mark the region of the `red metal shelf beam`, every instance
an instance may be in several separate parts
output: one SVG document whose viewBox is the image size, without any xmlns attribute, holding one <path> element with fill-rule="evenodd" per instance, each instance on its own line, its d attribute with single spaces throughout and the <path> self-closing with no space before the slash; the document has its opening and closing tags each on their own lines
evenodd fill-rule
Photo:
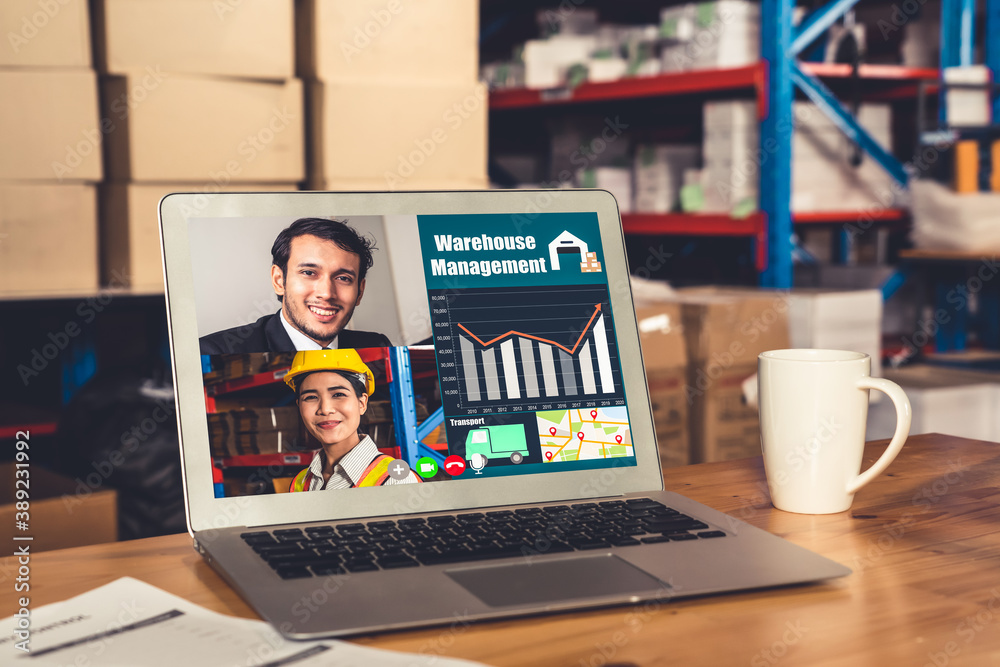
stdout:
<svg viewBox="0 0 1000 667">
<path fill-rule="evenodd" d="M 889 209 L 845 211 L 822 211 L 793 213 L 793 224 L 834 224 L 862 220 L 876 222 L 899 222 L 905 220 L 908 215 L 906 211 L 901 209 L 887 208 Z"/>
<path fill-rule="evenodd" d="M 490 95 L 490 109 L 528 108 L 562 104 L 689 94 L 716 91 L 754 89 L 759 100 L 767 97 L 763 93 L 766 86 L 766 68 L 762 62 L 737 68 L 675 72 L 648 77 L 636 77 L 601 83 L 584 83 L 575 88 L 541 90 L 522 88 L 493 90 Z M 916 97 L 917 83 L 922 81 L 930 84 L 926 90 L 929 94 L 935 91 L 940 72 L 933 68 L 917 68 L 888 65 L 860 65 L 859 77 L 869 84 L 886 84 L 886 88 L 866 97 L 884 99 Z M 825 79 L 848 79 L 851 75 L 851 66 L 847 64 L 829 63 L 801 63 L 805 71 Z M 762 116 L 767 111 L 763 107 L 759 110 Z"/>
<path fill-rule="evenodd" d="M 57 431 L 57 422 L 40 422 L 38 423 L 31 423 L 7 426 L 5 425 L 0 425 L 0 439 L 14 439 L 19 432 L 28 432 L 31 436 L 40 435 L 54 435 Z"/>
<path fill-rule="evenodd" d="M 725 214 L 654 214 L 638 213 L 622 215 L 622 224 L 625 234 L 644 235 L 677 235 L 751 237 L 755 239 L 755 263 L 759 271 L 766 268 L 767 250 L 766 216 L 759 211 L 745 218 L 737 219 Z"/>
<path fill-rule="evenodd" d="M 223 468 L 236 467 L 266 467 L 271 465 L 288 466 L 308 466 L 311 462 L 315 453 L 311 450 L 301 452 L 292 452 L 268 454 L 246 455 L 222 458 L 221 463 Z"/>
<path fill-rule="evenodd" d="M 636 77 L 601 83 L 584 83 L 575 88 L 563 88 L 547 90 L 539 90 L 522 88 L 493 90 L 490 95 L 490 109 L 503 109 L 524 108 L 560 104 L 688 94 L 713 91 L 763 88 L 765 84 L 765 70 L 761 63 L 738 68 L 677 72 L 648 77 Z"/>
</svg>

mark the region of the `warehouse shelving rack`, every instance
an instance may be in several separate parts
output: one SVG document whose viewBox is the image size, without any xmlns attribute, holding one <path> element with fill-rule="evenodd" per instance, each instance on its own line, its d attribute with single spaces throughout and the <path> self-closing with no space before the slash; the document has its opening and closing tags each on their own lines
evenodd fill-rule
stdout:
<svg viewBox="0 0 1000 667">
<path fill-rule="evenodd" d="M 798 213 L 791 211 L 792 143 L 789 135 L 796 87 L 826 115 L 840 130 L 891 175 L 900 188 L 905 188 L 910 176 L 903 163 L 876 142 L 839 101 L 827 84 L 852 77 L 851 65 L 799 62 L 797 55 L 857 4 L 859 0 L 835 0 L 809 14 L 796 28 L 791 21 L 795 0 L 761 0 L 761 58 L 757 63 L 740 68 L 688 71 L 602 83 L 584 83 L 573 89 L 543 90 L 498 90 L 491 92 L 490 109 L 495 113 L 510 110 L 608 101 L 727 92 L 755 95 L 760 123 L 760 147 L 770 157 L 760 165 L 760 211 L 742 219 L 723 215 L 625 213 L 622 217 L 625 234 L 748 237 L 754 239 L 754 260 L 761 287 L 788 288 L 792 286 L 793 225 L 842 225 L 862 218 L 870 224 L 904 224 L 907 212 L 893 208 L 859 211 Z M 939 90 L 940 69 L 860 64 L 858 71 L 864 99 L 871 101 L 914 99 Z M 942 0 L 942 67 L 971 63 L 975 0 Z M 987 63 L 996 75 L 1000 70 L 1000 0 L 986 0 Z M 851 237 L 842 231 L 840 256 L 844 256 Z M 994 104 L 995 116 L 1000 118 L 1000 97 Z"/>
<path fill-rule="evenodd" d="M 392 454 L 406 461 L 415 470 L 419 458 L 427 456 L 442 464 L 446 455 L 422 441 L 443 423 L 443 412 L 440 408 L 419 423 L 415 407 L 415 380 L 421 379 L 425 375 L 414 371 L 411 361 L 411 354 L 418 357 L 418 361 L 434 363 L 433 349 L 394 347 L 390 348 L 366 348 L 358 351 L 363 361 L 385 363 L 385 383 L 388 390 L 392 412 L 396 451 Z M 216 398 L 234 393 L 262 387 L 282 385 L 288 368 L 278 368 L 248 376 L 211 383 L 205 389 L 206 410 L 210 413 L 216 412 Z M 299 468 L 309 465 L 315 453 L 311 450 L 253 454 L 215 458 L 215 465 L 220 468 L 253 468 L 273 466 L 294 466 Z M 281 391 L 285 401 L 291 402 L 290 392 Z"/>
</svg>

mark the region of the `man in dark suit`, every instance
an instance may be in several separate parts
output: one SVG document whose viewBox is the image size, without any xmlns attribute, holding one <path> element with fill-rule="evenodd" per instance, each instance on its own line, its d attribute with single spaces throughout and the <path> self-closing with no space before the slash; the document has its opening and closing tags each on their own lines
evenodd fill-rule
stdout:
<svg viewBox="0 0 1000 667">
<path fill-rule="evenodd" d="M 273 288 L 282 307 L 277 313 L 265 316 L 250 324 L 213 333 L 199 338 L 201 354 L 224 354 L 262 352 L 291 352 L 308 349 L 382 347 L 392 345 L 387 337 L 378 333 L 344 329 L 363 297 L 366 273 L 373 264 L 372 253 L 374 243 L 343 222 L 317 218 L 298 219 L 279 234 L 272 247 L 271 279 Z"/>
</svg>

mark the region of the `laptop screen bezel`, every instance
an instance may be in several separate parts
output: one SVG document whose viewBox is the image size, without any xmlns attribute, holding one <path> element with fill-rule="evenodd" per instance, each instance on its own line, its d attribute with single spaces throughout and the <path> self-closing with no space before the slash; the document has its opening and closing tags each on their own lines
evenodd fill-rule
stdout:
<svg viewBox="0 0 1000 667">
<path fill-rule="evenodd" d="M 471 510 L 504 505 L 613 497 L 628 493 L 661 491 L 663 484 L 631 292 L 620 216 L 614 198 L 604 190 L 495 190 L 487 191 L 387 192 L 303 192 L 178 193 L 165 196 L 159 206 L 169 336 L 171 348 L 188 526 L 190 531 L 325 521 L 441 511 Z M 188 223 L 195 218 L 254 217 L 305 217 L 330 214 L 342 218 L 364 215 L 515 214 L 531 218 L 548 212 L 597 214 L 603 249 L 616 338 L 624 377 L 625 395 L 637 464 L 590 470 L 521 475 L 409 485 L 351 489 L 329 497 L 332 502 L 317 502 L 316 494 L 284 494 L 215 498 L 213 489 L 212 468 L 198 332 Z"/>
</svg>

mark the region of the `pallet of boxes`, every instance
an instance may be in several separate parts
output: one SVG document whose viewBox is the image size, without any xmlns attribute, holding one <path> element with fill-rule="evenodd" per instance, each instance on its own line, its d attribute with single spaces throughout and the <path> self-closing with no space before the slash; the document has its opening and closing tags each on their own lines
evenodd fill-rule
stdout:
<svg viewBox="0 0 1000 667">
<path fill-rule="evenodd" d="M 99 284 L 97 184 L 103 177 L 97 77 L 92 67 L 90 19 L 87 0 L 63 0 L 43 3 L 38 0 L 4 0 L 0 5 L 0 21 L 4 34 L 4 48 L 0 48 L 0 285 L 3 294 L 29 297 L 96 294 Z M 100 475 L 71 479 L 31 464 L 31 515 L 33 532 L 32 552 L 115 541 L 118 534 L 117 491 L 106 488 Z M 0 518 L 11 536 L 24 501 L 14 487 L 15 462 L 0 464 L 0 473 L 7 482 L 0 491 Z"/>
<path fill-rule="evenodd" d="M 294 71 L 294 0 L 232 3 L 203 0 L 144 0 L 94 0 L 95 62 L 101 75 L 101 131 L 104 137 L 108 174 L 101 193 L 103 274 L 106 283 L 158 290 L 163 290 L 157 212 L 159 198 L 171 192 L 200 193 L 206 205 L 216 192 L 296 190 L 305 177 L 303 88 Z"/>
<path fill-rule="evenodd" d="M 687 358 L 681 318 L 681 308 L 679 303 L 661 303 L 637 306 L 636 314 L 660 460 L 663 468 L 687 465 L 692 462 L 689 433 L 689 408 L 685 391 L 687 383 Z"/>
<path fill-rule="evenodd" d="M 748 406 L 744 396 L 743 383 L 757 372 L 757 356 L 764 351 L 789 347 L 788 306 L 780 294 L 755 291 L 735 293 L 709 288 L 678 289 L 677 297 L 680 308 L 688 362 L 684 393 L 689 413 L 692 463 L 719 461 L 761 455 L 757 408 Z"/>
<path fill-rule="evenodd" d="M 5 0 L 0 5 L 0 23 L 4 28 L 6 46 L 0 50 L 0 181 L 0 284 L 5 292 L 40 294 L 95 291 L 99 285 L 97 187 L 103 176 L 97 78 L 92 67 L 88 4 L 86 0 L 67 0 L 57 3 L 40 3 L 36 0 Z"/>
<path fill-rule="evenodd" d="M 297 51 L 299 75 L 306 81 L 309 110 L 309 188 L 317 190 L 351 190 L 481 189 L 486 187 L 488 89 L 478 81 L 478 3 L 447 0 L 423 0 L 417 4 L 396 0 L 302 0 L 298 5 Z"/>
</svg>

